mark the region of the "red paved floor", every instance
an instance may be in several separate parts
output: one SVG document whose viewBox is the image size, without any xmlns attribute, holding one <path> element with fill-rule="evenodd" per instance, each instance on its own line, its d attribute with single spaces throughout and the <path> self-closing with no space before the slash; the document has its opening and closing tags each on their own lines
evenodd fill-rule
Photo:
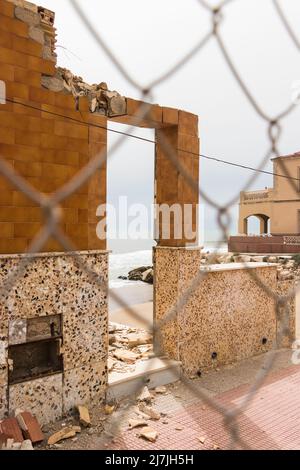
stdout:
<svg viewBox="0 0 300 470">
<path fill-rule="evenodd" d="M 239 419 L 240 435 L 250 448 L 257 449 L 300 449 L 300 367 L 293 366 L 271 375 L 258 392 L 253 401 Z M 223 449 L 230 447 L 230 437 L 223 424 L 222 415 L 205 406 L 199 401 L 171 414 L 166 418 L 169 424 L 163 424 L 163 418 L 159 421 L 150 421 L 149 425 L 158 431 L 159 435 L 156 443 L 150 443 L 138 437 L 138 429 L 127 431 L 114 441 L 114 445 L 109 446 L 115 450 L 128 449 L 158 449 L 170 450 L 175 449 L 186 450 L 209 449 L 216 447 Z M 239 405 L 249 391 L 249 386 L 242 386 L 218 396 L 217 400 L 224 405 L 232 407 Z M 204 444 L 200 443 L 199 438 L 205 438 Z M 175 430 L 179 426 L 184 430 Z"/>
</svg>

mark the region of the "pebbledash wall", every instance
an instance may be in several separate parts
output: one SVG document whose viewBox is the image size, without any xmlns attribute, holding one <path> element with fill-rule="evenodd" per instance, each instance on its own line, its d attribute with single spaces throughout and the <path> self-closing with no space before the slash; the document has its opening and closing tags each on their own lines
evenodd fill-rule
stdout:
<svg viewBox="0 0 300 470">
<path fill-rule="evenodd" d="M 99 205 L 106 202 L 106 165 L 102 166 L 89 180 L 61 204 L 63 211 L 62 228 L 77 248 L 77 257 L 96 272 L 103 285 L 90 279 L 71 254 L 63 253 L 60 245 L 51 238 L 45 245 L 41 253 L 30 255 L 24 254 L 44 221 L 41 209 L 4 177 L 0 175 L 0 278 L 6 294 L 0 302 L 0 418 L 10 414 L 16 407 L 32 411 L 42 423 L 54 420 L 80 403 L 99 402 L 104 399 L 107 385 L 108 323 L 107 289 L 108 283 L 108 254 L 105 240 L 99 240 L 96 235 L 97 218 L 96 210 Z M 186 228 L 195 231 L 198 196 L 168 159 L 161 141 L 162 135 L 173 147 L 178 159 L 198 186 L 199 180 L 199 158 L 198 117 L 188 112 L 150 104 L 142 121 L 137 117 L 143 103 L 109 90 L 105 82 L 91 87 L 67 70 L 56 67 L 54 13 L 44 8 L 22 0 L 0 0 L 0 80 L 6 84 L 6 104 L 0 104 L 0 155 L 21 175 L 38 190 L 47 194 L 54 192 L 70 179 L 98 153 L 107 151 L 107 120 L 155 129 L 157 142 L 155 150 L 155 199 L 158 204 L 192 204 L 193 214 Z M 162 222 L 157 220 L 159 227 L 157 245 L 184 246 L 192 241 L 174 237 L 174 223 L 169 240 L 161 240 Z M 25 262 L 25 268 L 12 286 L 8 283 L 13 270 Z"/>
<path fill-rule="evenodd" d="M 175 248 L 156 247 L 155 252 L 155 324 L 162 322 L 160 337 L 162 349 L 171 358 L 182 362 L 183 371 L 190 375 L 222 365 L 231 363 L 269 351 L 273 347 L 278 348 L 289 347 L 295 337 L 296 303 L 294 296 L 289 303 L 289 311 L 286 324 L 284 313 L 277 319 L 274 301 L 262 288 L 253 276 L 251 272 L 275 294 L 286 295 L 293 286 L 291 281 L 277 281 L 277 268 L 275 264 L 261 263 L 247 263 L 247 267 L 243 264 L 235 263 L 216 265 L 200 268 L 201 252 L 199 248 Z M 189 298 L 184 307 L 179 309 L 176 315 L 170 316 L 171 309 L 174 305 L 174 299 L 180 298 L 188 290 L 199 273 L 199 269 L 205 276 L 190 293 Z"/>
</svg>

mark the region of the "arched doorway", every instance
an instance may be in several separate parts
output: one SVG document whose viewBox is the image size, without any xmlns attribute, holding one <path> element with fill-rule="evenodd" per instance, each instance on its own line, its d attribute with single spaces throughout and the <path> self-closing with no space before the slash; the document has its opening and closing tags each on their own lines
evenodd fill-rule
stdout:
<svg viewBox="0 0 300 470">
<path fill-rule="evenodd" d="M 248 235 L 259 235 L 270 234 L 270 217 L 264 214 L 253 214 L 244 219 L 244 233 Z"/>
</svg>

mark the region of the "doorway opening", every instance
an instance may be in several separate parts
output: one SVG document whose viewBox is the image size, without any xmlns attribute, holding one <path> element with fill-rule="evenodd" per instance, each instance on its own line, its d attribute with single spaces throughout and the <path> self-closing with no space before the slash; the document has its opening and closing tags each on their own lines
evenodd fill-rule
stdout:
<svg viewBox="0 0 300 470">
<path fill-rule="evenodd" d="M 155 141 L 155 130 L 134 127 L 129 133 L 148 141 L 127 137 L 118 149 L 111 154 L 113 146 L 122 135 L 108 131 L 107 190 L 107 210 L 106 214 L 107 228 L 107 247 L 110 251 L 109 276 L 109 356 L 108 364 L 109 374 L 109 383 L 116 383 L 125 379 L 128 375 L 136 373 L 146 360 L 153 356 L 153 339 L 152 335 L 153 321 L 153 268 L 152 249 L 155 244 L 153 226 L 154 222 L 153 207 L 155 196 L 155 144 L 149 141 Z M 111 130 L 128 133 L 128 126 L 110 121 L 107 126 Z M 121 306 L 113 294 L 116 294 L 125 304 Z M 131 313 L 130 308 L 134 311 L 135 315 Z"/>
</svg>

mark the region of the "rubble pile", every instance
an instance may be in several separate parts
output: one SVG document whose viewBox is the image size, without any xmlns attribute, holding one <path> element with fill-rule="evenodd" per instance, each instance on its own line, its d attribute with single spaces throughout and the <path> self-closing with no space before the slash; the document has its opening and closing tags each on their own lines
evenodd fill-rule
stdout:
<svg viewBox="0 0 300 470">
<path fill-rule="evenodd" d="M 108 368 L 109 372 L 115 372 L 122 373 L 134 371 L 138 362 L 141 361 L 146 360 L 153 356 L 153 345 L 152 343 L 153 339 L 152 335 L 145 330 L 131 327 L 115 323 L 109 323 L 109 345 Z"/>
<path fill-rule="evenodd" d="M 42 75 L 42 85 L 49 90 L 56 92 L 61 92 L 65 94 L 72 94 L 76 101 L 79 97 L 87 97 L 89 101 L 90 112 L 110 117 L 118 116 L 126 114 L 126 98 L 120 95 L 118 92 L 109 90 L 107 84 L 104 82 L 97 84 L 90 85 L 85 82 L 82 77 L 74 75 L 72 72 L 65 68 L 57 67 L 55 76 Z"/>
<path fill-rule="evenodd" d="M 44 435 L 36 418 L 31 413 L 21 410 L 16 410 L 13 417 L 10 417 L 0 421 L 0 450 L 34 450 L 33 445 L 42 442 L 44 439 Z"/>
<path fill-rule="evenodd" d="M 210 265 L 217 264 L 240 263 L 244 263 L 255 262 L 260 263 L 264 262 L 277 264 L 277 277 L 279 281 L 295 280 L 300 279 L 300 256 L 284 255 L 280 256 L 272 255 L 251 255 L 232 253 L 212 253 L 209 252 L 201 254 L 201 266 L 209 268 Z"/>
</svg>

